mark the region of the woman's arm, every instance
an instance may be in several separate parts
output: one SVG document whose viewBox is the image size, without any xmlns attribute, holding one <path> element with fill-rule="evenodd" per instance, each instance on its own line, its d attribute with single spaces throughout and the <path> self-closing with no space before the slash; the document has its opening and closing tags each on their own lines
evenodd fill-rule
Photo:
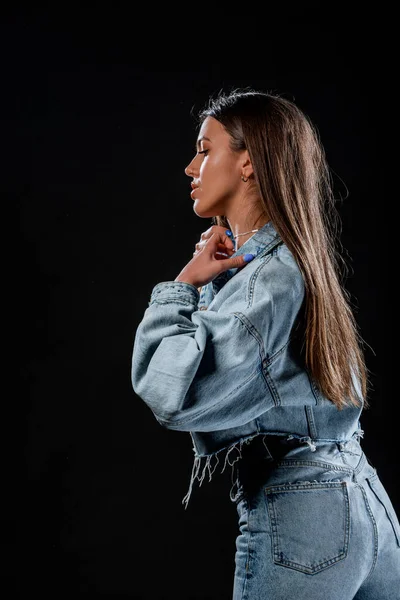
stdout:
<svg viewBox="0 0 400 600">
<path fill-rule="evenodd" d="M 236 286 L 233 278 L 228 284 L 233 291 L 218 310 L 197 311 L 199 292 L 195 286 L 184 282 L 161 282 L 153 288 L 149 305 L 136 331 L 132 360 L 131 380 L 134 391 L 150 408 L 161 425 L 173 429 L 191 431 L 208 431 L 239 426 L 257 417 L 275 404 L 262 369 L 266 350 L 276 353 L 287 342 L 302 301 L 302 290 L 294 279 L 293 271 L 284 270 L 274 258 L 259 269 L 256 284 L 254 276 Z"/>
<path fill-rule="evenodd" d="M 150 305 L 136 331 L 132 361 L 131 377 L 134 392 L 145 401 L 161 424 L 172 429 L 205 431 L 239 425 L 229 408 L 240 395 L 242 389 L 254 387 L 261 368 L 260 346 L 256 338 L 249 333 L 235 314 L 197 310 L 198 290 L 190 284 L 174 282 L 162 282 L 153 289 Z M 240 411 L 240 420 L 248 421 L 258 416 L 250 404 L 247 413 L 243 406 Z M 265 410 L 265 402 L 260 413 Z"/>
</svg>

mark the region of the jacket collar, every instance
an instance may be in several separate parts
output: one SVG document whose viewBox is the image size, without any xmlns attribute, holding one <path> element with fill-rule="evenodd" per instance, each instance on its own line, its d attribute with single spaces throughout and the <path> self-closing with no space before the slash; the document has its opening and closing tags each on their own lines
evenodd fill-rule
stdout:
<svg viewBox="0 0 400 600">
<path fill-rule="evenodd" d="M 231 255 L 231 258 L 242 255 L 242 254 L 251 253 L 256 257 L 262 252 L 266 252 L 282 242 L 280 235 L 277 232 L 271 220 L 265 224 L 239 247 L 239 249 Z M 215 293 L 217 293 L 228 280 L 235 275 L 239 268 L 231 268 L 218 275 L 212 282 Z"/>
<path fill-rule="evenodd" d="M 247 240 L 246 240 L 232 256 L 232 257 L 247 253 L 257 254 L 271 245 L 276 245 L 276 241 L 280 243 L 281 239 L 274 226 L 271 220 L 265 224 Z"/>
</svg>

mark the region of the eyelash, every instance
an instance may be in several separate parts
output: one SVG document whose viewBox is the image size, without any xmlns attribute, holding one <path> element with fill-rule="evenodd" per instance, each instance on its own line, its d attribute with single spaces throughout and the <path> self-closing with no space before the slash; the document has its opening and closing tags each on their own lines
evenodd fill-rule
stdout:
<svg viewBox="0 0 400 600">
<path fill-rule="evenodd" d="M 202 154 L 207 155 L 207 154 L 209 151 L 207 148 L 206 150 L 200 151 L 199 150 L 198 154 Z"/>
</svg>

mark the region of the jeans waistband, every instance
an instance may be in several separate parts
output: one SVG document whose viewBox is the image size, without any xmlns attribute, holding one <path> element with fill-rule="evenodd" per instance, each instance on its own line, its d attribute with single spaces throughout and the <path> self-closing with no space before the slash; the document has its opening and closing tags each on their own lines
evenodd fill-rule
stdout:
<svg viewBox="0 0 400 600">
<path fill-rule="evenodd" d="M 376 473 L 376 469 L 369 461 L 362 449 L 359 439 L 361 430 L 357 430 L 350 439 L 343 442 L 321 441 L 303 443 L 305 440 L 283 438 L 279 436 L 258 436 L 248 446 L 243 448 L 241 460 L 235 464 L 236 469 L 232 470 L 232 487 L 230 493 L 230 499 L 234 502 L 238 502 L 245 493 L 254 493 L 262 486 L 266 484 L 271 485 L 297 479 L 311 480 L 320 477 L 322 473 L 325 481 L 327 477 L 341 478 L 358 482 Z"/>
</svg>

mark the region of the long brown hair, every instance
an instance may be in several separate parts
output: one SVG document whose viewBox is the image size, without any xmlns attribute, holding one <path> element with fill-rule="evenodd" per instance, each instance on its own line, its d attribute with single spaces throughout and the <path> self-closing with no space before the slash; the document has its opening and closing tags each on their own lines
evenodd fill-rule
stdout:
<svg viewBox="0 0 400 600">
<path fill-rule="evenodd" d="M 276 94 L 261 92 L 247 89 L 218 94 L 215 98 L 210 98 L 207 105 L 198 115 L 200 124 L 209 116 L 219 121 L 231 137 L 231 149 L 236 152 L 247 148 L 253 167 L 255 184 L 261 199 L 261 207 L 270 218 L 276 230 L 293 255 L 304 278 L 306 295 L 305 302 L 303 352 L 305 347 L 305 364 L 320 391 L 340 409 L 347 405 L 360 406 L 364 401 L 364 409 L 369 407 L 367 392 L 369 388 L 368 373 L 364 357 L 363 344 L 351 307 L 350 295 L 344 287 L 343 280 L 349 269 L 340 251 L 341 222 L 335 204 L 331 174 L 317 130 L 309 118 L 292 102 Z M 213 224 L 229 227 L 225 215 L 212 217 Z"/>
</svg>

